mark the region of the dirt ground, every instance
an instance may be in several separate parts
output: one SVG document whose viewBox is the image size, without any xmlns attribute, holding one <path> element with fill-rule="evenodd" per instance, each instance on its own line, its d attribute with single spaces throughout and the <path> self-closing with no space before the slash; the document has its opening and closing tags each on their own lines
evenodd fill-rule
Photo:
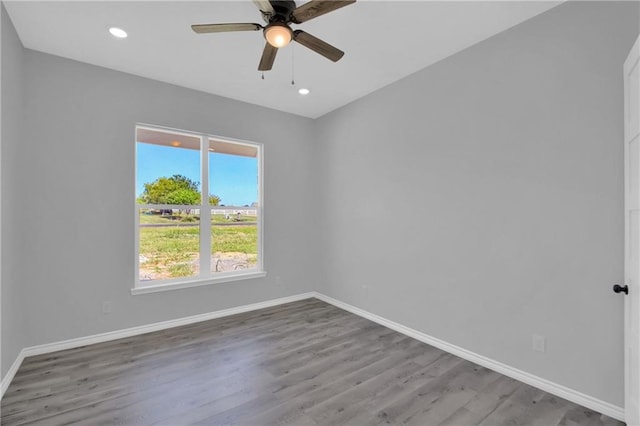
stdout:
<svg viewBox="0 0 640 426">
<path fill-rule="evenodd" d="M 211 266 L 212 272 L 224 272 L 248 269 L 255 267 L 255 255 L 248 255 L 244 253 L 216 253 L 211 256 Z M 139 269 L 140 277 L 140 281 L 156 280 L 173 278 L 168 270 L 156 271 L 155 268 L 145 268 L 145 260 L 144 256 L 140 256 L 140 265 Z M 189 264 L 194 275 L 197 275 L 199 267 L 199 256 L 196 256 Z"/>
</svg>

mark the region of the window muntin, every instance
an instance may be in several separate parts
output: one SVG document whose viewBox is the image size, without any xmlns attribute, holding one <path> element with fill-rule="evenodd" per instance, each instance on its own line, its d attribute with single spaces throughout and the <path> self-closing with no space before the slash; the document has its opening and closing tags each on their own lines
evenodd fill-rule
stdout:
<svg viewBox="0 0 640 426">
<path fill-rule="evenodd" d="M 212 280 L 236 279 L 243 274 L 262 271 L 261 210 L 261 144 L 235 141 L 212 136 L 148 126 L 136 126 L 136 288 L 174 283 Z"/>
</svg>

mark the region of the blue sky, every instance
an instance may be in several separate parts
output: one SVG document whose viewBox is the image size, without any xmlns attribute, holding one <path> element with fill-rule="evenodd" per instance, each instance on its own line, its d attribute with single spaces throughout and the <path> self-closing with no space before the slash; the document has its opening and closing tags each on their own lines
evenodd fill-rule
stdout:
<svg viewBox="0 0 640 426">
<path fill-rule="evenodd" d="M 216 153 L 209 153 L 209 193 L 220 196 L 222 204 L 239 206 L 250 205 L 257 201 L 257 159 L 255 158 Z M 176 174 L 181 174 L 199 183 L 201 182 L 200 169 L 200 155 L 199 151 L 141 143 L 137 143 L 137 167 L 136 196 L 140 196 L 144 189 L 144 183 L 150 183 L 160 177 L 169 177 Z"/>
</svg>

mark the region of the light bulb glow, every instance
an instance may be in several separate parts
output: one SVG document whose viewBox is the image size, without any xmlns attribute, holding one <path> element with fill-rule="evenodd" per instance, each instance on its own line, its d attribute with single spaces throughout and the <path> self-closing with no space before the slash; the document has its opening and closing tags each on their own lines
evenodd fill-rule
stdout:
<svg viewBox="0 0 640 426">
<path fill-rule="evenodd" d="M 298 90 L 298 93 L 302 95 L 308 95 L 310 93 L 309 89 L 303 88 L 302 88 Z"/>
<path fill-rule="evenodd" d="M 290 43 L 292 37 L 292 33 L 291 29 L 287 26 L 283 24 L 279 23 L 273 23 L 266 27 L 264 31 L 264 36 L 268 43 L 274 47 L 279 48 L 283 47 Z"/>
<path fill-rule="evenodd" d="M 127 32 L 120 28 L 114 27 L 110 27 L 109 30 L 110 34 L 118 38 L 125 38 L 128 36 Z"/>
</svg>

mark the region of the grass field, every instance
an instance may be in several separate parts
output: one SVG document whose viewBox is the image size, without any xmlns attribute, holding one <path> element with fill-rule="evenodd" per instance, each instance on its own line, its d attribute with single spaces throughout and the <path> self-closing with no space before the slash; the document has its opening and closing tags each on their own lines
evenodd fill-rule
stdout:
<svg viewBox="0 0 640 426">
<path fill-rule="evenodd" d="M 197 260 L 199 256 L 199 226 L 191 226 L 199 222 L 184 222 L 179 219 L 171 220 L 158 215 L 149 215 L 141 214 L 140 219 L 141 225 L 148 224 L 167 224 L 173 226 L 151 227 L 140 227 L 140 247 L 139 252 L 141 259 L 140 267 L 141 271 L 141 277 L 146 276 L 154 279 L 192 276 L 198 273 Z M 250 265 L 255 264 L 257 259 L 257 225 L 232 225 L 216 226 L 217 223 L 228 223 L 234 221 L 225 219 L 223 215 L 216 215 L 212 219 L 212 240 L 211 255 L 220 258 L 237 258 Z M 255 222 L 256 217 L 245 217 L 245 222 Z"/>
</svg>

